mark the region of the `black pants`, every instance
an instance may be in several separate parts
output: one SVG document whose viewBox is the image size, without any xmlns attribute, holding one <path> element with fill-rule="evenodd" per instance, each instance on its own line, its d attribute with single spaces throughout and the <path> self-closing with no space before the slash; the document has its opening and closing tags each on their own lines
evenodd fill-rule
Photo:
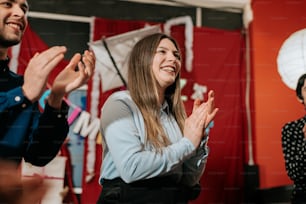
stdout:
<svg viewBox="0 0 306 204">
<path fill-rule="evenodd" d="M 292 193 L 291 204 L 306 204 L 306 195 L 305 188 L 306 187 L 302 188 L 299 186 L 295 186 L 295 187 Z"/>
<path fill-rule="evenodd" d="M 199 195 L 201 186 L 197 185 L 191 188 L 178 184 L 173 183 L 169 178 L 165 177 L 163 178 L 157 178 L 140 181 L 129 184 L 125 183 L 122 179 L 119 178 L 111 180 L 104 180 L 102 191 L 98 200 L 96 204 L 187 204 L 189 200 L 195 199 Z"/>
</svg>

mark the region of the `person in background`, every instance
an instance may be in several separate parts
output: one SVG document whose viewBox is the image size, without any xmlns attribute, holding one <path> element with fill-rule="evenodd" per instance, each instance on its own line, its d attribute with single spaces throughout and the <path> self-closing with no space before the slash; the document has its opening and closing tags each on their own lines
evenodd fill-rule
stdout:
<svg viewBox="0 0 306 204">
<path fill-rule="evenodd" d="M 38 104 L 38 100 L 46 89 L 49 74 L 58 64 L 64 58 L 67 48 L 63 46 L 54 46 L 40 53 L 36 53 L 29 62 L 23 76 L 13 73 L 9 68 L 8 49 L 20 42 L 28 23 L 27 18 L 29 7 L 26 0 L 0 0 L 0 122 L 0 160 L 1 164 L 0 179 L 0 203 L 26 203 L 27 199 L 30 203 L 34 203 L 44 191 L 37 191 L 42 185 L 42 181 L 39 177 L 32 180 L 22 181 L 18 172 L 18 168 L 22 159 L 36 166 L 44 166 L 54 158 L 57 154 L 67 136 L 69 127 L 67 122 L 68 106 L 63 99 L 68 94 L 72 91 L 86 84 L 94 72 L 95 58 L 93 52 L 87 50 L 82 54 L 76 53 L 72 58 L 69 63 L 56 77 L 52 85 L 50 94 L 46 102 L 44 110 L 40 111 Z"/>
<path fill-rule="evenodd" d="M 135 204 L 156 203 L 170 204 L 175 203 L 185 203 L 197 197 L 200 191 L 199 182 L 205 168 L 209 150 L 207 146 L 208 136 L 205 131 L 219 109 L 214 107 L 214 92 L 210 90 L 206 103 L 195 99 L 192 114 L 187 118 L 181 96 L 180 82 L 181 62 L 181 56 L 178 44 L 173 38 L 161 33 L 157 33 L 148 36 L 137 42 L 130 54 L 128 68 L 128 90 L 119 91 L 112 94 L 103 105 L 101 115 L 101 130 L 103 137 L 103 157 L 99 182 L 102 186 L 102 191 L 97 202 L 105 204 L 116 203 L 131 203 Z"/>
<path fill-rule="evenodd" d="M 287 123 L 283 126 L 282 131 L 282 148 L 285 161 L 285 165 L 287 173 L 290 178 L 294 183 L 291 201 L 294 204 L 306 203 L 306 114 L 301 118 Z M 296 90 L 296 94 L 299 102 L 303 105 L 306 111 L 306 84 L 305 82 L 306 78 L 306 74 L 303 74 L 298 80 Z"/>
</svg>

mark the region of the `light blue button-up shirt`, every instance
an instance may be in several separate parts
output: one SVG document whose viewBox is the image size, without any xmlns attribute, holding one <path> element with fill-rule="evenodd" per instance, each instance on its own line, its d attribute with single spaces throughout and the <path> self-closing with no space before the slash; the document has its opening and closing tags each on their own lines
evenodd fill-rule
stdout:
<svg viewBox="0 0 306 204">
<path fill-rule="evenodd" d="M 155 151 L 151 145 L 147 145 L 145 141 L 145 129 L 143 117 L 140 111 L 131 98 L 128 91 L 119 91 L 111 95 L 104 104 L 101 114 L 101 130 L 103 138 L 103 158 L 100 177 L 100 184 L 103 184 L 103 179 L 112 179 L 120 177 L 127 183 L 159 176 L 171 175 L 175 181 L 188 185 L 194 185 L 198 183 L 204 171 L 208 154 L 208 148 L 205 141 L 202 145 L 196 149 L 190 140 L 184 137 L 176 121 L 173 116 L 168 110 L 168 104 L 164 102 L 160 115 L 160 121 L 172 145 L 163 148 L 162 153 Z"/>
</svg>

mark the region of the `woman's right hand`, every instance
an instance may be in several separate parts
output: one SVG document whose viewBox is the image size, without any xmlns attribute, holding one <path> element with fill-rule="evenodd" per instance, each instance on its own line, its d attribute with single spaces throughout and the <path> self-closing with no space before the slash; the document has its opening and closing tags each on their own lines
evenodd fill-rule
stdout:
<svg viewBox="0 0 306 204">
<path fill-rule="evenodd" d="M 208 98 L 206 102 L 200 103 L 202 102 L 198 99 L 194 101 L 194 104 L 192 112 L 190 116 L 185 120 L 184 129 L 184 137 L 188 138 L 194 145 L 196 147 L 198 147 L 203 137 L 204 137 L 205 129 L 214 118 L 219 109 L 215 108 L 214 101 L 214 93 L 211 89 L 208 94 Z"/>
</svg>

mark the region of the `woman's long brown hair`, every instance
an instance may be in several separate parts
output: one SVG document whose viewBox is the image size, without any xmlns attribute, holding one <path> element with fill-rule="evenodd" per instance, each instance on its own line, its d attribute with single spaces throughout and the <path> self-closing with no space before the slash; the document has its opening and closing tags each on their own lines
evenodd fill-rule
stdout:
<svg viewBox="0 0 306 204">
<path fill-rule="evenodd" d="M 171 37 L 162 33 L 158 33 L 147 36 L 139 41 L 138 41 L 131 52 L 129 60 L 128 77 L 128 87 L 131 96 L 143 115 L 146 131 L 146 141 L 159 151 L 164 147 L 170 144 L 168 137 L 167 137 L 159 119 L 161 107 L 160 106 L 158 100 L 157 82 L 153 74 L 152 67 L 153 59 L 159 44 L 162 39 L 166 38 L 172 41 L 179 51 L 179 47 L 176 41 Z M 166 89 L 165 99 L 168 101 L 170 112 L 176 120 L 182 132 L 183 132 L 184 122 L 186 115 L 183 103 L 181 99 L 180 78 L 180 72 L 173 83 L 173 84 Z"/>
</svg>

